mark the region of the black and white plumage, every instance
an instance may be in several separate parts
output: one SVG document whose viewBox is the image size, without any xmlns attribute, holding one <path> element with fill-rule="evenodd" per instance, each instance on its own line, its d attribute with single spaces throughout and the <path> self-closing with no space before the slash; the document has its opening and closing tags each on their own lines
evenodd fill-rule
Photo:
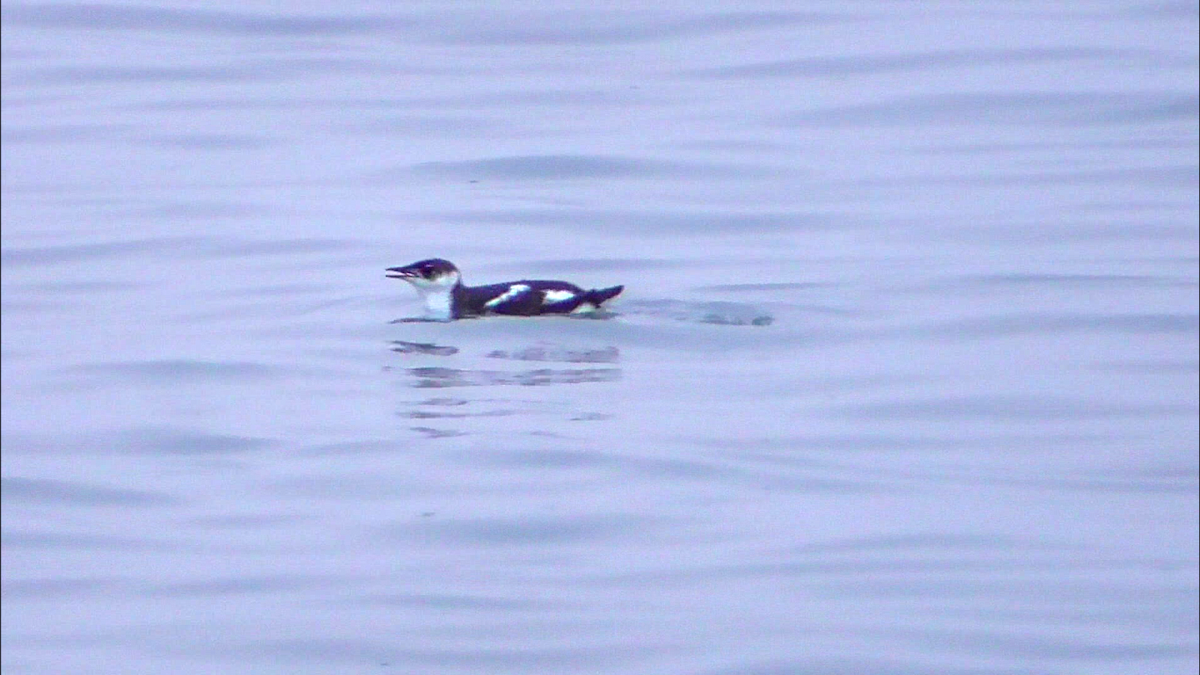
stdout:
<svg viewBox="0 0 1200 675">
<path fill-rule="evenodd" d="M 526 280 L 472 287 L 463 285 L 458 267 L 446 260 L 435 258 L 419 261 L 406 266 L 388 268 L 386 276 L 407 281 L 420 293 L 429 319 L 447 321 L 465 317 L 489 314 L 528 316 L 547 314 L 565 314 L 595 311 L 605 302 L 621 293 L 623 286 L 586 290 L 568 282 L 553 280 Z"/>
</svg>

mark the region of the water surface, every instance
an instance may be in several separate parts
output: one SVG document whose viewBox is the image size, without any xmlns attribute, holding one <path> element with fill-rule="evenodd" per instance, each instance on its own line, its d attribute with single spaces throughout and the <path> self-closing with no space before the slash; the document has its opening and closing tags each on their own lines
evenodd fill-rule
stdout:
<svg viewBox="0 0 1200 675">
<path fill-rule="evenodd" d="M 1197 5 L 1078 2 L 1051 5 L 690 3 L 645 10 L 594 9 L 578 5 L 369 4 L 282 11 L 273 5 L 5 4 L 3 11 L 2 279 L 3 547 L 2 659 L 4 673 L 359 673 L 1192 673 L 1198 666 L 1198 178 Z M 609 317 L 392 323 L 421 312 L 416 294 L 382 270 L 435 255 L 456 261 L 471 284 L 535 276 L 626 287 Z"/>
</svg>

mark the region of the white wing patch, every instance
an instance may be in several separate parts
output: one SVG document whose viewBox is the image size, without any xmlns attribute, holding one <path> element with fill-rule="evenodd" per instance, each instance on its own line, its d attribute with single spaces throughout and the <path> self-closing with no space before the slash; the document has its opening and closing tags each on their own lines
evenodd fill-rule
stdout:
<svg viewBox="0 0 1200 675">
<path fill-rule="evenodd" d="M 567 302 L 575 298 L 576 294 L 574 292 L 567 290 L 552 290 L 544 292 L 543 305 L 557 304 Z"/>
<path fill-rule="evenodd" d="M 484 303 L 484 307 L 488 309 L 492 309 L 504 303 L 514 299 L 530 291 L 531 287 L 525 284 L 513 284 L 502 294 Z"/>
</svg>

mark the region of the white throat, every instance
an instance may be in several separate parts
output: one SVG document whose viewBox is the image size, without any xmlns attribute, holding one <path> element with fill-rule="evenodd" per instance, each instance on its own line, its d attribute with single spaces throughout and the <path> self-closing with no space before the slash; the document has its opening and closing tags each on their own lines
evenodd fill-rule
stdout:
<svg viewBox="0 0 1200 675">
<path fill-rule="evenodd" d="M 421 294 L 427 318 L 442 321 L 448 321 L 452 319 L 452 294 L 451 289 L 424 289 L 418 288 Z"/>
<path fill-rule="evenodd" d="M 460 280 L 460 274 L 452 273 L 430 280 L 418 278 L 408 280 L 420 294 L 425 310 L 427 319 L 442 321 L 449 321 L 453 319 L 452 298 L 453 290 Z"/>
</svg>

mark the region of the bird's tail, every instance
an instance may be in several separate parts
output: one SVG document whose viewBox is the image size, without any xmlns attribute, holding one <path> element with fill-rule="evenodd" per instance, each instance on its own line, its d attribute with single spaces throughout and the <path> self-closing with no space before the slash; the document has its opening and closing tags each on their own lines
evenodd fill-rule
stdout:
<svg viewBox="0 0 1200 675">
<path fill-rule="evenodd" d="M 598 307 L 603 303 L 620 294 L 623 290 L 623 285 L 620 285 L 611 287 L 599 289 L 593 289 L 586 292 L 583 301 Z"/>
</svg>

